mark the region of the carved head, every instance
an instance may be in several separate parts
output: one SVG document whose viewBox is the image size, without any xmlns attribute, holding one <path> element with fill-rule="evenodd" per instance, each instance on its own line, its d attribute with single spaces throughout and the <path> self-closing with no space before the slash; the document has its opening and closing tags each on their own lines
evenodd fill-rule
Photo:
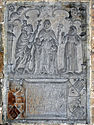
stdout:
<svg viewBox="0 0 94 125">
<path fill-rule="evenodd" d="M 36 43 L 37 45 L 41 45 L 41 42 L 39 38 L 36 38 Z"/>
<path fill-rule="evenodd" d="M 77 28 L 74 26 L 70 26 L 69 33 L 69 35 L 76 35 L 77 33 Z"/>
<path fill-rule="evenodd" d="M 27 25 L 27 20 L 23 20 L 23 24 L 26 25 Z"/>
<path fill-rule="evenodd" d="M 49 29 L 51 25 L 51 24 L 50 20 L 46 19 L 48 20 L 45 20 L 43 24 L 44 24 L 44 28 L 46 29 Z"/>
<path fill-rule="evenodd" d="M 27 31 L 23 29 L 21 31 L 22 34 L 27 34 Z"/>
<path fill-rule="evenodd" d="M 28 34 L 32 33 L 33 31 L 33 26 L 30 24 L 28 24 L 28 26 L 27 30 Z"/>
<path fill-rule="evenodd" d="M 76 7 L 72 7 L 71 9 L 71 13 L 72 17 L 78 16 L 77 15 L 77 8 Z"/>
</svg>

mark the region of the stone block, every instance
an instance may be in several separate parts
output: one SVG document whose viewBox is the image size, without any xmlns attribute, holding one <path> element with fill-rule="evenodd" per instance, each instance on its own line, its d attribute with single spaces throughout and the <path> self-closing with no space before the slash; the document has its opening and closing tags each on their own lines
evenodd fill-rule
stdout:
<svg viewBox="0 0 94 125">
<path fill-rule="evenodd" d="M 42 121 L 48 120 L 51 122 L 61 122 L 61 121 L 69 123 L 89 123 L 90 119 L 88 118 L 89 112 L 87 104 L 89 99 L 88 96 L 89 95 L 88 90 L 89 82 L 87 82 L 87 65 L 87 51 L 86 47 L 88 46 L 87 42 L 87 38 L 88 34 L 87 27 L 89 15 L 89 4 L 86 2 L 79 3 L 79 2 L 69 2 L 57 1 L 53 2 L 49 1 L 27 2 L 20 2 L 13 3 L 13 1 L 6 4 L 8 15 L 6 12 L 7 21 L 5 26 L 7 35 L 7 46 L 5 46 L 5 56 L 6 60 L 5 62 L 6 66 L 4 76 L 6 79 L 4 82 L 5 85 L 7 80 L 7 89 L 5 86 L 5 90 L 8 90 L 8 104 L 5 105 L 8 106 L 8 120 L 19 120 L 24 119 L 28 122 L 33 120 L 37 121 L 38 118 L 39 121 L 44 120 Z M 92 56 L 92 65 L 93 63 L 93 54 Z"/>
</svg>

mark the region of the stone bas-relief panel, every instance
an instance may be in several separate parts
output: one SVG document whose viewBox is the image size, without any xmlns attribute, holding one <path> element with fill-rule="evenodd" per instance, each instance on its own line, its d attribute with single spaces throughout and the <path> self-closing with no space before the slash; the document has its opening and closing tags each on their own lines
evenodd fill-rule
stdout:
<svg viewBox="0 0 94 125">
<path fill-rule="evenodd" d="M 52 120 L 55 121 L 59 120 L 59 121 L 71 123 L 77 122 L 82 123 L 88 123 L 89 121 L 88 114 L 89 116 L 88 103 L 89 105 L 87 94 L 88 96 L 87 88 L 88 84 L 87 79 L 87 46 L 88 38 L 87 40 L 88 33 L 87 28 L 88 30 L 88 17 L 89 3 L 84 3 L 58 2 L 25 2 L 23 3 L 19 2 L 11 3 L 7 4 L 6 13 L 6 20 L 7 38 L 6 40 L 7 44 L 6 51 L 7 57 L 7 61 L 5 64 L 5 73 L 6 79 L 4 83 L 9 83 L 9 89 L 14 85 L 16 80 L 18 85 L 25 89 L 24 94 L 26 105 L 24 109 L 25 113 L 24 119 L 28 122 L 28 120 L 32 122 L 33 120 L 38 121 Z M 14 110 L 17 114 L 7 118 L 16 121 L 22 119 L 20 112 L 14 102 L 11 112 L 8 110 L 10 116 Z M 9 106 L 9 99 L 8 102 L 7 106 Z M 8 95 L 9 90 L 6 91 Z M 12 95 L 16 96 L 15 93 Z"/>
<path fill-rule="evenodd" d="M 51 120 L 52 119 L 57 119 L 59 120 L 68 118 L 71 119 L 85 119 L 86 117 L 86 103 L 85 105 L 86 100 L 85 93 L 86 95 L 85 81 L 83 80 L 78 80 L 72 83 L 74 84 L 72 86 L 71 81 L 68 81 L 64 83 L 60 82 L 61 83 L 50 83 L 52 82 L 46 83 L 41 83 L 29 84 L 27 88 L 28 88 L 26 100 L 27 100 L 27 111 L 26 111 L 28 118 L 37 119 L 44 119 L 46 118 Z M 76 89 L 76 85 L 79 84 L 83 84 L 81 85 Z M 78 91 L 76 90 L 79 89 Z"/>
</svg>

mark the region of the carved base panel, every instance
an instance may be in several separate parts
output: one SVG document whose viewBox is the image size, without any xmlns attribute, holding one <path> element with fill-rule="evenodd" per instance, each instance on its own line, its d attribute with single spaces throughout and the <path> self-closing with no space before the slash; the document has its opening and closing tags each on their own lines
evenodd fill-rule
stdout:
<svg viewBox="0 0 94 125">
<path fill-rule="evenodd" d="M 58 1 L 60 2 L 21 2 L 9 3 L 7 4 L 5 13 L 6 15 L 6 37 L 5 41 L 7 46 L 5 46 L 6 53 L 5 54 L 4 77 L 4 91 L 6 96 L 3 101 L 4 105 L 4 120 L 12 122 L 39 122 L 54 122 L 58 121 L 58 123 L 62 122 L 71 123 L 89 123 L 89 90 L 89 83 L 90 79 L 89 68 L 89 44 L 88 46 L 89 35 L 88 26 L 89 22 L 88 18 L 89 14 L 89 3 L 73 2 L 64 2 Z"/>
<path fill-rule="evenodd" d="M 87 118 L 87 96 L 86 98 L 87 92 L 86 83 L 86 79 L 78 78 L 72 78 L 68 79 L 41 79 L 35 80 L 37 79 L 32 79 L 31 81 L 27 82 L 29 80 L 18 80 L 13 82 L 11 79 L 10 85 L 10 89 L 8 92 L 8 119 L 10 120 L 14 120 L 14 122 L 16 122 L 22 119 L 26 119 L 27 122 L 30 122 L 30 120 L 33 122 L 37 120 L 42 121 L 49 120 L 53 121 L 52 120 L 58 121 L 59 120 L 63 122 L 72 123 L 76 122 L 74 121 L 85 123 Z"/>
<path fill-rule="evenodd" d="M 79 80 L 78 84 L 82 84 L 80 83 L 81 81 L 83 85 L 76 86 L 76 83 L 73 84 L 73 85 L 68 81 L 64 83 L 62 82 L 52 83 L 48 82 L 44 83 L 32 83 L 28 84 L 26 95 L 26 118 L 29 119 L 37 119 L 44 120 L 44 119 L 48 120 L 52 120 L 52 119 L 56 120 L 63 119 L 61 120 L 75 119 L 79 119 L 83 120 L 86 119 L 86 99 L 85 95 L 86 93 L 86 89 L 85 82 L 82 81 L 84 80 Z M 78 91 L 78 88 L 80 88 L 80 91 Z"/>
<path fill-rule="evenodd" d="M 67 110 L 66 112 L 67 106 L 67 95 L 66 97 L 67 93 L 67 83 L 64 84 L 60 83 L 55 83 L 57 84 L 51 83 L 44 83 L 46 84 L 42 83 L 43 84 L 39 83 L 40 84 L 36 83 L 34 84 L 30 83 L 32 84 L 28 85 L 27 92 L 27 98 L 26 96 L 27 102 L 27 110 L 26 114 L 27 118 L 36 119 L 62 119 L 67 117 Z"/>
</svg>

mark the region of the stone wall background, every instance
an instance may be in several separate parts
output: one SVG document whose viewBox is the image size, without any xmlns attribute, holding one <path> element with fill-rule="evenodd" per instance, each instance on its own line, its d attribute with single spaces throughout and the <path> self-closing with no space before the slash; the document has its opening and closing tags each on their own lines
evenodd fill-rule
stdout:
<svg viewBox="0 0 94 125">
<path fill-rule="evenodd" d="M 76 2 L 90 2 L 90 23 L 89 25 L 91 30 L 90 31 L 90 41 L 89 39 L 90 43 L 91 59 L 91 64 L 89 68 L 91 69 L 91 79 L 89 80 L 91 80 L 90 84 L 91 82 L 90 89 L 91 94 L 90 98 L 91 106 L 90 104 L 91 113 L 91 117 L 90 115 L 91 121 L 90 125 L 93 125 L 94 123 L 94 0 L 63 0 L 61 1 Z M 0 46 L 0 77 L 1 81 L 0 83 L 0 87 L 3 88 L 3 85 L 2 86 L 3 80 L 3 60 L 4 56 L 3 58 L 4 52 L 3 48 L 4 46 L 4 10 L 6 2 L 14 2 L 15 0 L 4 0 L 0 0 L 0 38 L 1 36 L 0 40 L 0 44 L 3 46 Z M 1 100 L 0 105 L 1 103 L 0 108 L 0 124 L 4 124 L 2 122 L 2 105 L 1 92 L 0 93 L 0 102 Z M 43 1 L 43 0 L 23 0 L 25 1 Z M 54 1 L 59 1 L 57 0 L 44 0 L 47 1 L 47 2 Z M 3 89 L 2 90 L 2 94 L 4 97 Z M 17 0 L 15 1 L 24 1 L 22 0 Z M 20 125 L 22 124 L 17 124 Z M 14 125 L 16 125 L 15 123 Z M 25 125 L 27 125 L 26 123 Z"/>
</svg>

